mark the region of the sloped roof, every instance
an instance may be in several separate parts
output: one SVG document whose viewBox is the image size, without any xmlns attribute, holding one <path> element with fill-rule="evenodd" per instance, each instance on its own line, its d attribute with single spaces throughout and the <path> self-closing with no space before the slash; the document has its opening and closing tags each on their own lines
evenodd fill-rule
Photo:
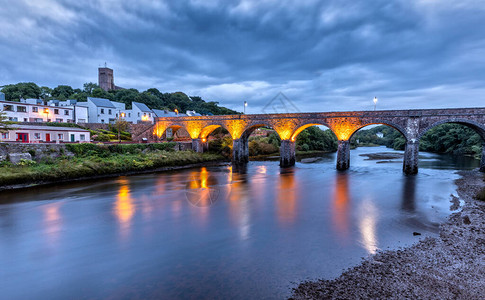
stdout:
<svg viewBox="0 0 485 300">
<path fill-rule="evenodd" d="M 88 97 L 88 100 L 92 101 L 96 106 L 100 107 L 115 108 L 115 107 L 111 102 L 110 100 L 102 98 L 98 98 Z"/>
<path fill-rule="evenodd" d="M 56 126 L 38 125 L 29 125 L 17 124 L 13 124 L 8 126 L 9 129 L 14 130 L 37 130 L 58 131 L 68 131 L 85 132 L 89 132 L 89 130 L 84 129 L 76 127 L 60 127 Z"/>
<path fill-rule="evenodd" d="M 177 114 L 175 112 L 164 110 L 153 109 L 153 111 L 157 116 L 158 117 L 177 117 Z"/>
<path fill-rule="evenodd" d="M 148 108 L 145 104 L 137 102 L 134 102 L 133 100 L 132 105 L 138 106 L 137 107 L 143 112 L 152 112 L 152 110 Z"/>
</svg>

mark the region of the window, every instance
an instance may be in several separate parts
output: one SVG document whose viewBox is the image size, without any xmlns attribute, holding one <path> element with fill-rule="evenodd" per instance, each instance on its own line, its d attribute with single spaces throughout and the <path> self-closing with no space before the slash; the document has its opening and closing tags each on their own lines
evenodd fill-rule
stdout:
<svg viewBox="0 0 485 300">
<path fill-rule="evenodd" d="M 62 123 L 63 121 L 64 120 L 60 118 L 56 118 L 55 122 Z"/>
<path fill-rule="evenodd" d="M 140 117 L 140 113 L 138 113 L 138 117 Z"/>
<path fill-rule="evenodd" d="M 80 141 L 85 141 L 85 136 L 86 135 L 82 134 L 80 136 Z"/>
<path fill-rule="evenodd" d="M 59 114 L 59 109 L 54 109 L 54 114 Z"/>
<path fill-rule="evenodd" d="M 32 112 L 38 112 L 38 107 L 32 107 Z"/>
<path fill-rule="evenodd" d="M 63 134 L 58 134 L 58 140 L 63 140 L 64 138 L 63 139 Z"/>
<path fill-rule="evenodd" d="M 101 119 L 101 123 L 104 123 L 104 119 Z"/>
<path fill-rule="evenodd" d="M 23 119 L 25 123 L 26 122 L 29 120 L 26 118 Z"/>
<path fill-rule="evenodd" d="M 2 134 L 2 139 L 8 139 L 9 137 L 9 133 L 7 132 L 3 133 Z"/>
<path fill-rule="evenodd" d="M 2 110 L 7 111 L 14 111 L 13 105 L 9 105 L 5 104 L 4 107 L 4 109 Z"/>
<path fill-rule="evenodd" d="M 102 114 L 104 114 L 104 109 L 101 109 L 100 112 Z"/>
<path fill-rule="evenodd" d="M 108 114 L 112 114 L 112 110 L 110 108 L 108 111 Z"/>
<path fill-rule="evenodd" d="M 43 122 L 43 119 L 41 118 L 34 118 L 34 122 Z"/>
<path fill-rule="evenodd" d="M 78 123 L 86 123 L 86 120 L 84 119 L 78 119 Z"/>
<path fill-rule="evenodd" d="M 17 106 L 17 112 L 26 112 L 27 110 L 25 106 Z"/>
<path fill-rule="evenodd" d="M 39 133 L 34 133 L 34 139 L 40 139 L 41 138 L 41 134 Z"/>
<path fill-rule="evenodd" d="M 128 116 L 131 117 L 131 113 L 128 113 Z"/>
<path fill-rule="evenodd" d="M 18 121 L 18 118 L 17 117 L 9 117 L 9 121 L 16 121 L 14 122 Z"/>
<path fill-rule="evenodd" d="M 146 113 L 144 113 L 143 116 L 146 116 Z"/>
<path fill-rule="evenodd" d="M 63 114 L 68 116 L 69 115 L 69 111 L 67 110 L 66 110 L 63 112 L 65 113 Z"/>
</svg>

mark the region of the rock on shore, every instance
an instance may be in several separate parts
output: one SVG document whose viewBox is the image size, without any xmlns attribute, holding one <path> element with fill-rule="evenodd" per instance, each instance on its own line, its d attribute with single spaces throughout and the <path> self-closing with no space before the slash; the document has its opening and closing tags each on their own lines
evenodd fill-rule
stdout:
<svg viewBox="0 0 485 300">
<path fill-rule="evenodd" d="M 461 178 L 456 181 L 458 188 L 458 194 L 465 203 L 461 211 L 451 215 L 446 223 L 442 224 L 440 228 L 440 236 L 436 238 L 427 238 L 408 248 L 391 251 L 383 251 L 367 259 L 360 265 L 350 269 L 334 280 L 323 280 L 302 283 L 294 290 L 293 299 L 485 299 L 485 202 L 473 199 L 480 189 L 485 187 L 484 174 L 477 171 L 462 171 Z"/>
</svg>

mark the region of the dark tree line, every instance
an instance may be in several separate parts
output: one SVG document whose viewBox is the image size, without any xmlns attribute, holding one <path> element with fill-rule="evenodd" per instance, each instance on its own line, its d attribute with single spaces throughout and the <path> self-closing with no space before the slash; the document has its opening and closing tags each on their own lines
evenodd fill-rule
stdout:
<svg viewBox="0 0 485 300">
<path fill-rule="evenodd" d="M 18 101 L 22 98 L 31 98 L 48 100 L 53 99 L 63 100 L 74 99 L 81 102 L 87 101 L 87 97 L 105 98 L 114 101 L 125 103 L 129 110 L 132 101 L 143 103 L 153 109 L 167 109 L 173 111 L 176 109 L 181 112 L 189 110 L 194 110 L 199 113 L 204 114 L 222 115 L 227 114 L 239 114 L 236 111 L 220 106 L 218 102 L 204 100 L 198 96 L 188 96 L 182 92 L 168 93 L 163 93 L 155 88 L 151 88 L 145 91 L 141 92 L 135 89 L 125 89 L 109 91 L 104 91 L 96 83 L 85 83 L 82 89 L 75 89 L 67 85 L 60 85 L 52 89 L 44 86 L 40 87 L 33 82 L 5 85 L 1 91 L 5 94 L 6 100 L 13 101 Z"/>
<path fill-rule="evenodd" d="M 482 150 L 482 139 L 474 130 L 464 125 L 447 123 L 435 127 L 431 129 L 420 138 L 420 151 L 440 153 L 445 153 L 457 155 L 480 155 Z M 398 150 L 404 150 L 405 144 L 405 140 L 401 133 L 389 126 L 382 125 L 366 130 L 361 130 L 354 134 L 351 142 L 352 146 L 381 145 Z M 380 138 L 376 134 L 382 133 L 384 137 Z"/>
</svg>

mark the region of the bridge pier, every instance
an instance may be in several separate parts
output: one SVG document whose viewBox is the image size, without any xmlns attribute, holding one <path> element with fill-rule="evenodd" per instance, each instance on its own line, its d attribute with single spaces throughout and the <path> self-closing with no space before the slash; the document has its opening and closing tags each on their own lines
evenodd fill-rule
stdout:
<svg viewBox="0 0 485 300">
<path fill-rule="evenodd" d="M 406 142 L 405 149 L 403 165 L 403 172 L 406 174 L 417 174 L 418 172 L 418 167 L 419 145 L 419 141 L 413 140 Z"/>
<path fill-rule="evenodd" d="M 280 166 L 283 167 L 289 167 L 295 165 L 295 142 L 288 140 L 283 140 L 281 141 L 280 152 Z"/>
<path fill-rule="evenodd" d="M 337 160 L 337 170 L 345 170 L 349 168 L 350 164 L 350 140 L 340 140 L 338 141 Z"/>
<path fill-rule="evenodd" d="M 232 163 L 236 165 L 241 165 L 247 163 L 249 160 L 249 155 L 248 142 L 247 138 L 242 138 L 238 139 L 234 139 L 233 142 L 233 148 Z"/>
<path fill-rule="evenodd" d="M 192 150 L 199 153 L 202 153 L 208 150 L 208 143 L 206 139 L 192 139 Z"/>
<path fill-rule="evenodd" d="M 482 152 L 480 166 L 480 172 L 485 172 L 485 142 L 482 146 Z"/>
</svg>

